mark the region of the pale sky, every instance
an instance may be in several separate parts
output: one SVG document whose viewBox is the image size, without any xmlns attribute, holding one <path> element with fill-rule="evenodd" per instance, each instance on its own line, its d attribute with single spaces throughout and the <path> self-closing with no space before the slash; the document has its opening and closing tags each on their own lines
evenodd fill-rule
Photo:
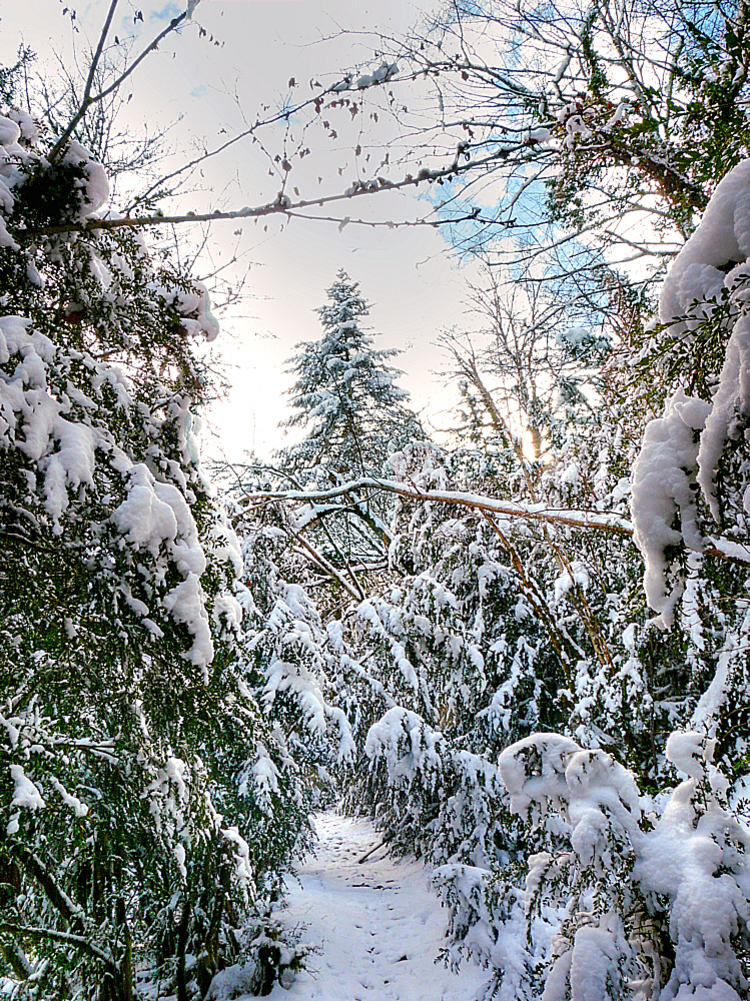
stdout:
<svg viewBox="0 0 750 1001">
<path fill-rule="evenodd" d="M 292 378 L 282 370 L 297 341 L 315 339 L 321 330 L 314 309 L 326 301 L 325 290 L 343 266 L 373 305 L 370 319 L 379 347 L 397 347 L 405 351 L 394 363 L 406 373 L 400 383 L 412 393 L 414 408 L 443 428 L 451 418 L 444 412 L 450 397 L 430 371 L 442 367 L 442 357 L 433 344 L 441 330 L 465 323 L 465 269 L 450 259 L 441 236 L 431 228 L 377 229 L 295 220 L 282 227 L 283 219 L 273 216 L 266 231 L 251 223 L 241 228 L 229 222 L 213 224 L 196 276 L 230 257 L 236 244 L 250 267 L 244 299 L 225 319 L 217 349 L 231 387 L 228 399 L 213 406 L 207 416 L 203 447 L 205 453 L 237 459 L 250 447 L 266 456 L 283 441 L 277 426 L 286 414 L 284 394 Z M 169 122 L 182 115 L 171 136 L 179 149 L 188 149 L 205 142 L 209 149 L 255 118 L 265 105 L 276 106 L 287 94 L 291 76 L 299 82 L 291 96 L 296 97 L 316 78 L 328 86 L 353 66 L 377 67 L 377 34 L 406 31 L 422 14 L 412 0 L 202 0 L 193 14 L 196 23 L 168 39 L 135 71 L 128 111 L 133 128 Z M 55 52 L 69 60 L 72 41 L 96 40 L 110 0 L 78 3 L 59 0 L 0 0 L 0 64 L 9 64 L 22 40 L 46 60 Z M 258 205 L 274 199 L 280 180 L 268 176 L 269 163 L 256 146 L 247 140 L 205 164 L 199 186 L 182 204 L 197 210 Z M 331 142 L 320 128 L 306 137 L 313 154 L 289 174 L 305 196 L 316 192 L 320 174 L 331 190 L 344 189 L 357 174 L 351 150 L 358 125 L 341 123 L 339 140 Z M 135 31 L 147 42 L 184 7 L 183 2 L 120 2 L 112 33 L 124 38 Z M 378 199 L 371 218 L 392 219 L 414 218 L 425 211 L 413 195 L 386 194 Z M 283 151 L 284 132 L 281 128 L 263 134 L 268 149 Z M 75 9 L 80 32 L 74 36 L 66 7 Z M 343 36 L 341 28 L 361 33 Z"/>
</svg>

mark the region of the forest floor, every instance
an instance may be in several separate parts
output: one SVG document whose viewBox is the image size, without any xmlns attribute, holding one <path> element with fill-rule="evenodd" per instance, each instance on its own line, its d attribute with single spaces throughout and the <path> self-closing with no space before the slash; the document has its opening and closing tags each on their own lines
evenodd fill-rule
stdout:
<svg viewBox="0 0 750 1001">
<path fill-rule="evenodd" d="M 488 978 L 488 973 L 467 963 L 455 974 L 435 959 L 444 944 L 447 914 L 429 885 L 428 873 L 423 864 L 413 859 L 393 860 L 369 821 L 328 813 L 315 817 L 319 842 L 316 850 L 299 868 L 299 881 L 289 881 L 289 907 L 284 913 L 285 924 L 304 926 L 303 940 L 315 944 L 320 951 L 308 958 L 307 968 L 286 991 L 278 984 L 269 997 L 276 1001 L 473 1001 Z M 378 846 L 364 862 L 361 858 Z"/>
</svg>

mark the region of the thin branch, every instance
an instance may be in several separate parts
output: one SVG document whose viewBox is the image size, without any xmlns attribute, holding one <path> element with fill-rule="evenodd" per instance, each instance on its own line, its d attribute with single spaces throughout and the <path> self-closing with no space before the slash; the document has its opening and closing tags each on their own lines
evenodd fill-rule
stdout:
<svg viewBox="0 0 750 1001">
<path fill-rule="evenodd" d="M 75 223 L 45 227 L 35 231 L 14 230 L 14 234 L 22 238 L 34 238 L 39 236 L 124 228 L 133 228 L 261 217 L 276 214 L 293 215 L 297 210 L 324 205 L 387 190 L 391 191 L 416 186 L 425 181 L 433 181 L 463 173 L 470 169 L 489 165 L 492 161 L 504 160 L 515 147 L 505 147 L 490 156 L 457 167 L 453 165 L 435 170 L 421 169 L 416 176 L 408 174 L 399 181 L 390 181 L 384 178 L 376 178 L 367 182 L 356 182 L 343 193 L 310 199 L 302 199 L 294 202 L 281 192 L 274 201 L 258 207 L 246 207 L 231 211 L 215 211 L 204 213 L 191 212 L 173 215 L 158 214 L 149 216 L 114 218 L 94 218 Z M 470 214 L 467 219 L 478 218 L 479 212 Z M 441 221 L 437 220 L 429 225 L 440 225 Z M 462 220 L 444 220 L 446 224 Z"/>
<path fill-rule="evenodd" d="M 75 128 L 85 115 L 91 106 L 100 102 L 120 87 L 149 53 L 157 49 L 159 44 L 167 35 L 176 30 L 187 16 L 187 10 L 172 20 L 110 86 L 92 97 L 90 91 L 97 64 L 118 0 L 113 0 L 100 37 L 98 46 L 93 60 L 82 101 L 78 110 L 51 151 L 48 158 L 51 163 L 57 158 L 66 146 Z"/>
<path fill-rule="evenodd" d="M 103 963 L 110 974 L 117 976 L 119 972 L 116 966 L 108 955 L 101 950 L 92 942 L 82 936 L 47 928 L 21 925 L 9 922 L 1 922 L 0 931 L 13 933 L 35 939 L 50 939 L 65 945 L 72 945 Z"/>
<path fill-rule="evenodd" d="M 558 655 L 568 689 L 568 696 L 573 687 L 574 673 L 574 665 L 582 656 L 581 651 L 568 635 L 559 628 L 544 596 L 533 579 L 528 577 L 524 564 L 517 552 L 495 521 L 485 509 L 479 512 L 500 540 L 510 558 L 522 584 L 526 596 L 533 605 L 539 619 L 545 627 L 553 647 Z"/>
<path fill-rule="evenodd" d="M 351 597 L 358 601 L 362 601 L 365 596 L 356 578 L 352 572 L 353 581 L 356 586 L 356 590 L 321 553 L 307 542 L 299 533 L 296 537 L 297 541 L 309 555 L 313 563 L 320 567 L 323 571 L 332 577 L 349 593 Z"/>
<path fill-rule="evenodd" d="M 18 842 L 11 842 L 11 849 L 28 873 L 39 883 L 51 904 L 55 907 L 65 921 L 69 922 L 77 931 L 83 931 L 85 914 L 58 884 L 47 868 L 37 855 Z"/>
</svg>

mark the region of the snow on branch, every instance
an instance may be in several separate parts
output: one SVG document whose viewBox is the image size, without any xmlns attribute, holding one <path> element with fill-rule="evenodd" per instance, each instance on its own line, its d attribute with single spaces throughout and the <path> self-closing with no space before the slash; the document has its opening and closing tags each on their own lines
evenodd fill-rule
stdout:
<svg viewBox="0 0 750 1001">
<path fill-rule="evenodd" d="M 704 427 L 710 405 L 703 400 L 687 397 L 680 388 L 667 403 L 662 417 L 651 420 L 646 427 L 641 449 L 633 468 L 632 504 L 635 528 L 634 539 L 646 562 L 644 585 L 649 605 L 660 613 L 665 624 L 671 625 L 674 606 L 682 590 L 681 581 L 668 593 L 666 578 L 668 568 L 667 549 L 684 541 L 688 548 L 698 552 L 703 552 L 703 542 L 697 526 L 696 483 L 698 445 L 695 432 Z M 672 525 L 678 512 L 681 527 L 679 531 Z"/>
<path fill-rule="evenodd" d="M 499 756 L 500 775 L 511 797 L 511 811 L 530 819 L 557 852 L 543 851 L 530 857 L 526 888 L 527 918 L 542 902 L 568 911 L 552 942 L 544 997 L 603 998 L 631 996 L 631 989 L 650 975 L 657 991 L 649 996 L 669 999 L 707 998 L 738 1001 L 748 987 L 741 963 L 747 947 L 747 921 L 750 914 L 750 880 L 745 860 L 750 841 L 750 830 L 723 805 L 728 783 L 712 764 L 715 742 L 696 732 L 675 731 L 665 746 L 667 759 L 685 776 L 664 802 L 658 816 L 647 813 L 634 774 L 600 749 L 584 749 L 565 735 L 538 732 L 507 747 Z M 670 971 L 659 957 L 660 941 L 647 939 L 661 928 L 667 931 L 675 957 Z M 560 833 L 571 849 L 559 855 Z M 586 900 L 597 900 L 597 907 L 580 906 Z"/>
<path fill-rule="evenodd" d="M 731 443 L 738 442 L 750 423 L 750 317 L 748 313 L 748 292 L 750 244 L 750 158 L 730 170 L 716 188 L 698 227 L 676 258 L 662 289 L 659 315 L 670 336 L 689 341 L 709 322 L 719 323 L 722 334 L 728 337 L 722 366 L 711 401 L 687 396 L 681 388 L 666 403 L 663 415 L 648 423 L 633 473 L 633 513 L 636 543 L 645 558 L 645 589 L 650 606 L 660 613 L 662 624 L 670 626 L 683 585 L 680 575 L 671 590 L 667 582 L 674 547 L 684 546 L 695 552 L 707 552 L 714 543 L 713 554 L 747 563 L 750 550 L 744 545 L 703 538 L 697 523 L 697 494 L 700 489 L 715 521 L 723 521 L 719 491 L 719 468 Z M 750 487 L 745 474 L 740 470 L 744 512 L 750 511 Z"/>
<path fill-rule="evenodd" d="M 452 504 L 472 509 L 505 515 L 526 520 L 568 525 L 573 527 L 597 529 L 632 537 L 634 527 L 628 520 L 614 513 L 603 513 L 551 508 L 541 504 L 526 504 L 492 498 L 466 492 L 438 490 L 421 490 L 403 483 L 373 478 L 361 478 L 327 490 L 315 491 L 272 491 L 249 494 L 244 499 L 249 506 L 235 517 L 239 518 L 250 508 L 259 504 L 275 501 L 312 502 L 327 500 L 363 489 L 381 490 L 421 502 L 432 502 Z M 750 552 L 746 560 L 750 563 Z"/>
<path fill-rule="evenodd" d="M 482 512 L 494 513 L 517 519 L 590 530 L 603 531 L 631 538 L 636 534 L 633 522 L 613 512 L 600 512 L 548 507 L 543 504 L 526 504 L 498 499 L 466 492 L 438 490 L 421 490 L 403 483 L 371 478 L 360 478 L 326 490 L 314 491 L 270 491 L 248 494 L 243 499 L 246 506 L 234 516 L 235 523 L 255 507 L 275 501 L 309 503 L 329 500 L 363 489 L 381 490 L 424 503 L 429 502 L 451 504 Z M 750 547 L 720 536 L 705 536 L 702 540 L 702 554 L 742 565 L 750 565 Z"/>
<path fill-rule="evenodd" d="M 119 973 L 117 966 L 113 963 L 109 956 L 88 939 L 82 936 L 59 930 L 48 928 L 27 926 L 10 922 L 3 922 L 0 926 L 0 931 L 7 933 L 13 933 L 26 936 L 33 939 L 50 939 L 63 945 L 75 947 L 99 961 L 115 976 Z"/>
</svg>

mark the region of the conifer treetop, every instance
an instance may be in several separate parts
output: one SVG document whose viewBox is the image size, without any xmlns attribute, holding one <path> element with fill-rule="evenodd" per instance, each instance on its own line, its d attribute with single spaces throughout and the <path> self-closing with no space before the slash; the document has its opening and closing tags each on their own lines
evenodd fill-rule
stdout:
<svg viewBox="0 0 750 1001">
<path fill-rule="evenodd" d="M 396 349 L 375 349 L 373 336 L 361 328 L 359 319 L 369 315 L 369 305 L 360 293 L 359 285 L 342 269 L 328 290 L 329 302 L 317 310 L 323 329 L 320 340 L 298 344 L 298 352 L 291 360 L 290 370 L 298 377 L 290 392 L 291 405 L 297 410 L 286 422 L 288 426 L 309 429 L 308 437 L 282 454 L 285 462 L 297 468 L 331 464 L 345 476 L 379 472 L 390 454 L 406 440 L 425 437 L 417 417 L 404 404 L 410 395 L 395 383 L 401 371 L 387 364 L 400 351 Z"/>
</svg>

